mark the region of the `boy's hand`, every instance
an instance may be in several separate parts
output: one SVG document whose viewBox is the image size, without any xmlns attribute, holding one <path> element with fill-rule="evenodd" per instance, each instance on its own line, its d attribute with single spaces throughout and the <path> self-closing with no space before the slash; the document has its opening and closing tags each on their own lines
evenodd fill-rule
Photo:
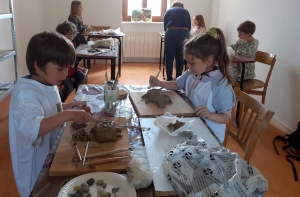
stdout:
<svg viewBox="0 0 300 197">
<path fill-rule="evenodd" d="M 73 121 L 77 123 L 78 124 L 84 124 L 90 121 L 97 121 L 99 120 L 95 118 L 91 115 L 85 111 L 83 110 L 74 109 L 71 109 L 64 111 L 69 114 L 69 121 Z"/>
<path fill-rule="evenodd" d="M 159 84 L 160 80 L 156 77 L 152 75 L 151 75 L 149 79 L 149 83 L 151 87 L 158 86 L 159 86 Z"/>
<path fill-rule="evenodd" d="M 80 108 L 84 107 L 85 105 L 86 107 L 86 101 L 73 101 L 69 103 L 65 103 L 63 104 L 63 108 L 64 110 L 71 109 L 72 109 L 77 106 Z"/>
<path fill-rule="evenodd" d="M 210 112 L 209 111 L 206 107 L 202 106 L 200 106 L 196 108 L 195 111 L 196 115 L 200 117 L 200 118 L 204 118 L 211 119 L 212 113 Z"/>
</svg>

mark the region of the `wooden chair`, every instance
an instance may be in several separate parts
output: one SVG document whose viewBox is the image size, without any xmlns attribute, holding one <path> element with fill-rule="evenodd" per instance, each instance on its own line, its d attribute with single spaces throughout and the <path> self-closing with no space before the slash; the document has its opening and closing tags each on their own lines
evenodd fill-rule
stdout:
<svg viewBox="0 0 300 197">
<path fill-rule="evenodd" d="M 264 105 L 249 95 L 238 88 L 235 88 L 236 97 L 238 102 L 240 102 L 239 115 L 240 124 L 238 128 L 233 121 L 227 124 L 227 125 L 224 143 L 225 147 L 228 139 L 228 135 L 232 137 L 239 145 L 245 153 L 244 158 L 247 162 L 249 162 L 254 151 L 256 145 L 259 141 L 261 136 L 268 126 L 274 114 L 275 113 L 267 109 L 266 109 Z M 234 117 L 237 105 L 232 112 L 232 117 Z"/>
<path fill-rule="evenodd" d="M 259 95 L 262 96 L 262 100 L 261 100 L 263 104 L 265 103 L 265 99 L 268 85 L 276 60 L 276 55 L 273 54 L 260 51 L 258 51 L 256 52 L 256 56 L 255 58 L 256 62 L 259 62 L 269 66 L 269 71 L 266 78 L 265 82 L 262 81 L 257 79 L 252 79 L 244 80 L 243 85 L 243 91 L 244 91 L 249 94 Z M 234 87 L 240 87 L 240 83 L 238 82 L 236 83 L 234 83 Z M 261 90 L 255 90 L 259 88 L 264 88 Z"/>
<path fill-rule="evenodd" d="M 92 29 L 97 31 L 110 29 L 110 26 L 95 26 L 91 25 L 91 27 Z M 93 38 L 93 42 L 94 41 L 101 39 L 102 38 Z M 96 64 L 96 60 L 94 58 L 94 66 Z M 107 69 L 107 60 L 105 60 L 106 62 L 106 71 Z"/>
</svg>

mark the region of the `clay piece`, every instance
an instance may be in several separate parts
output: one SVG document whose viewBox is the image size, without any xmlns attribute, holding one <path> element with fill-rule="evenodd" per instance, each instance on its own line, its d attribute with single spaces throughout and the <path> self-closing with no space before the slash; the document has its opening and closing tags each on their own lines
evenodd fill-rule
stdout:
<svg viewBox="0 0 300 197">
<path fill-rule="evenodd" d="M 86 141 L 90 140 L 90 137 L 86 129 L 84 127 L 83 129 L 76 131 L 72 134 L 72 139 L 75 141 Z"/>
<path fill-rule="evenodd" d="M 105 120 L 103 121 L 97 122 L 95 126 L 90 130 L 90 134 L 91 140 L 95 140 L 99 142 L 104 142 L 113 141 L 117 139 L 118 137 L 122 137 L 121 133 L 122 131 L 113 121 Z M 93 139 L 94 138 L 96 139 Z"/>
<path fill-rule="evenodd" d="M 74 122 L 71 124 L 71 128 L 75 129 L 76 130 L 87 127 L 87 124 L 78 124 Z"/>
<path fill-rule="evenodd" d="M 183 122 L 179 122 L 181 121 L 176 120 L 176 123 L 172 124 L 171 122 L 167 127 L 171 130 L 169 131 L 172 132 L 183 126 L 185 123 Z"/>
<path fill-rule="evenodd" d="M 171 98 L 167 95 L 164 93 L 166 92 L 159 89 L 150 89 L 152 90 L 148 90 L 146 94 L 140 97 L 145 99 L 146 104 L 150 102 L 157 104 L 158 107 L 161 108 L 165 108 L 166 103 L 172 103 L 172 102 Z"/>
</svg>

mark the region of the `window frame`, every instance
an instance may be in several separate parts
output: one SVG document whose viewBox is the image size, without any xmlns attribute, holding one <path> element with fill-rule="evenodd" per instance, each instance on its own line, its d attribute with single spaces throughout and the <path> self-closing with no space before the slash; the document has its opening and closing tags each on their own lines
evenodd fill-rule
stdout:
<svg viewBox="0 0 300 197">
<path fill-rule="evenodd" d="M 163 22 L 165 11 L 166 13 L 167 7 L 167 0 L 160 0 L 162 1 L 161 8 L 161 15 L 159 16 L 152 16 L 152 22 Z M 123 21 L 125 22 L 127 21 L 131 21 L 131 16 L 127 14 L 128 6 L 128 0 L 122 0 L 123 2 L 123 6 L 122 4 L 123 9 L 122 11 Z M 147 8 L 147 0 L 142 0 L 142 8 Z M 150 1 L 152 0 L 148 0 Z"/>
</svg>

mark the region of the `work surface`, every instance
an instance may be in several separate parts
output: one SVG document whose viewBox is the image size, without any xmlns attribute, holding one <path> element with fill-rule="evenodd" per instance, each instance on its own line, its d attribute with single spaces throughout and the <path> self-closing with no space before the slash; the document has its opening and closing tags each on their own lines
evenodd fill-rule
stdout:
<svg viewBox="0 0 300 197">
<path fill-rule="evenodd" d="M 170 104 L 166 104 L 165 108 L 160 108 L 155 104 L 151 102 L 147 103 L 146 104 L 145 99 L 140 98 L 147 92 L 130 92 L 130 98 L 131 102 L 135 109 L 137 113 L 138 117 L 154 117 L 158 116 L 163 115 L 167 112 L 169 112 L 174 115 L 181 116 L 190 117 L 195 116 L 194 111 L 194 109 L 186 102 L 175 91 L 165 91 L 166 96 L 167 95 L 171 97 L 172 103 Z"/>
<path fill-rule="evenodd" d="M 103 164 L 99 164 L 92 166 L 80 167 L 76 167 L 76 162 L 72 162 L 73 157 L 76 157 L 75 147 L 73 145 L 74 142 L 76 142 L 80 151 L 81 155 L 83 156 L 85 151 L 85 147 L 88 141 L 72 141 L 72 135 L 73 131 L 71 131 L 70 124 L 73 122 L 68 122 L 64 132 L 62 136 L 49 173 L 50 176 L 70 176 L 79 175 L 91 172 L 101 171 L 105 171 L 121 173 L 125 173 L 126 166 L 130 160 L 130 158 Z M 96 141 L 90 141 L 88 150 L 87 154 L 101 153 L 113 150 L 125 148 L 129 148 L 128 132 L 126 128 L 122 128 L 122 137 L 120 137 L 115 141 L 100 143 Z M 117 153 L 110 155 L 100 157 L 90 158 L 85 162 L 102 159 L 120 156 L 130 156 L 129 150 L 124 152 Z M 123 116 L 119 118 L 108 118 L 114 121 L 117 125 L 122 125 L 126 124 L 126 120 Z M 95 122 L 89 122 L 87 128 L 88 132 L 95 124 Z"/>
</svg>

